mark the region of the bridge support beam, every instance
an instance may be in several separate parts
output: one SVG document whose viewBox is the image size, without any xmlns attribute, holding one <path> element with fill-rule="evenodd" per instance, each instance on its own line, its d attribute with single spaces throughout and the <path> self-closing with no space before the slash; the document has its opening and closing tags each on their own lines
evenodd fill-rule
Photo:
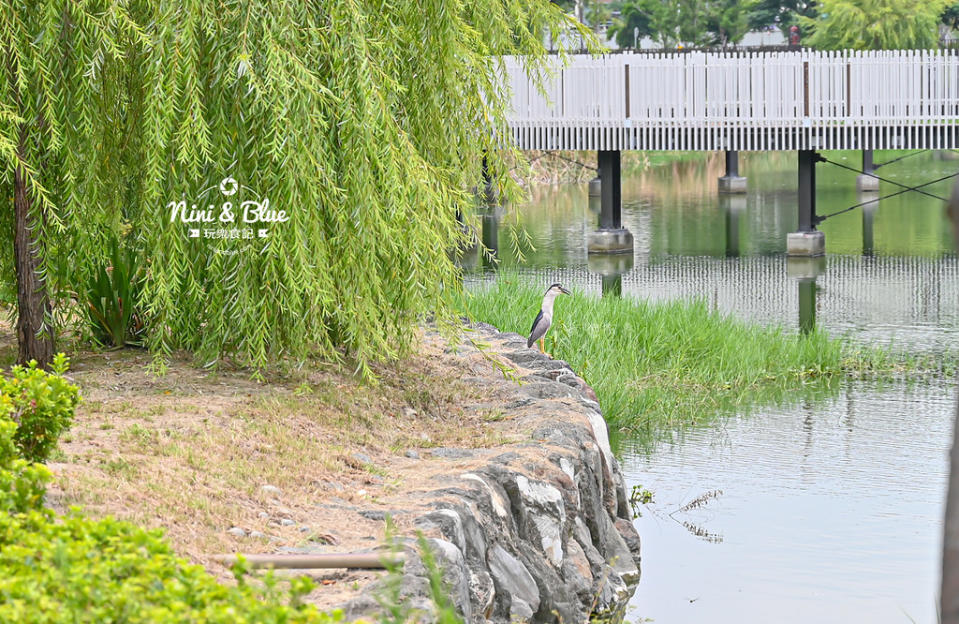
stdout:
<svg viewBox="0 0 959 624">
<path fill-rule="evenodd" d="M 587 253 L 627 253 L 633 250 L 633 236 L 628 230 L 622 227 L 621 210 L 621 152 L 617 150 L 604 150 L 598 152 L 601 208 L 599 218 L 599 229 L 587 235 Z"/>
<path fill-rule="evenodd" d="M 824 234 L 815 229 L 817 222 L 815 200 L 815 163 L 824 160 L 815 150 L 798 150 L 799 173 L 798 178 L 798 231 L 787 235 L 787 256 L 820 256 L 825 254 Z"/>
<path fill-rule="evenodd" d="M 747 193 L 747 178 L 739 176 L 738 159 L 738 151 L 730 150 L 726 150 L 725 155 L 725 175 L 718 179 L 718 188 L 720 193 L 725 194 Z"/>
<path fill-rule="evenodd" d="M 875 171 L 873 160 L 873 150 L 865 148 L 862 152 L 862 173 L 857 176 L 856 186 L 858 191 L 863 192 L 875 192 L 879 191 L 879 179 L 872 175 Z"/>
</svg>

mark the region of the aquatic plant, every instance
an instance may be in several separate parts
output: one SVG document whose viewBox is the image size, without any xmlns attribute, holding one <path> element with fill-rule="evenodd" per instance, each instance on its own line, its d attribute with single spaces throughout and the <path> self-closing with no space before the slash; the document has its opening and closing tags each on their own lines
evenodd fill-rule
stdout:
<svg viewBox="0 0 959 624">
<path fill-rule="evenodd" d="M 831 337 L 820 329 L 804 335 L 782 328 L 748 323 L 711 309 L 704 300 L 652 303 L 633 298 L 601 298 L 579 293 L 558 303 L 546 349 L 556 357 L 567 361 L 596 391 L 612 429 L 621 431 L 656 430 L 705 421 L 725 411 L 782 399 L 802 389 L 811 387 L 828 388 L 845 376 L 886 375 L 919 363 L 898 358 L 886 350 L 857 346 L 847 339 Z M 543 294 L 512 275 L 502 274 L 490 287 L 459 296 L 456 304 L 472 319 L 492 324 L 503 330 L 526 334 Z"/>
</svg>

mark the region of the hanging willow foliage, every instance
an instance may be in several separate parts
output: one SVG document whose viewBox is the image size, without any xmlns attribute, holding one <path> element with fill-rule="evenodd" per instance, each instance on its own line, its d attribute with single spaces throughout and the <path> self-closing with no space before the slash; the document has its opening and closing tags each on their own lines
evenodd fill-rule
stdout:
<svg viewBox="0 0 959 624">
<path fill-rule="evenodd" d="M 7 62 L 0 73 L 0 185 L 5 197 L 13 196 L 15 167 L 24 170 L 42 277 L 55 304 L 51 323 L 62 330 L 78 317 L 69 299 L 102 263 L 111 241 L 120 238 L 138 250 L 146 269 L 142 300 L 149 348 L 161 355 L 183 347 L 209 363 L 227 354 L 256 367 L 282 356 L 336 358 L 344 347 L 364 368 L 369 361 L 400 356 L 409 348 L 417 320 L 429 312 L 445 315 L 444 293 L 456 286 L 457 272 L 447 253 L 464 238 L 454 215 L 473 204 L 469 191 L 479 181 L 481 156 L 488 152 L 491 172 L 501 182 L 511 157 L 495 139 L 504 135 L 505 86 L 499 81 L 497 54 L 529 55 L 534 74 L 547 54 L 542 42 L 576 26 L 546 0 L 328 0 L 316 3 L 279 0 L 13 0 L 0 4 L 0 43 Z M 171 221 L 171 201 L 201 208 L 230 201 L 236 212 L 244 200 L 266 200 L 290 220 L 269 225 L 265 238 L 213 239 L 188 237 L 188 229 L 218 225 Z M 9 293 L 13 274 L 11 249 L 4 249 L 0 260 Z M 240 190 L 227 198 L 218 187 L 224 178 L 236 179 Z M 4 232 L 12 231 L 11 215 L 4 211 Z"/>
</svg>

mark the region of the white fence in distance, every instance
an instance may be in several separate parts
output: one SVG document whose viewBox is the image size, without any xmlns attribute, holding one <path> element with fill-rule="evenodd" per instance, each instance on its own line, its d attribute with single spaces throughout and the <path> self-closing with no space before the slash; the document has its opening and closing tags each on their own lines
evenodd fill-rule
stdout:
<svg viewBox="0 0 959 624">
<path fill-rule="evenodd" d="M 504 58 L 513 103 L 509 119 L 513 139 L 521 149 L 562 150 L 701 150 L 898 149 L 959 149 L 959 54 L 953 50 L 933 51 L 898 50 L 821 52 L 813 51 L 767 52 L 620 54 L 597 57 L 573 55 L 565 68 L 557 59 L 541 93 L 527 76 L 521 57 Z"/>
</svg>

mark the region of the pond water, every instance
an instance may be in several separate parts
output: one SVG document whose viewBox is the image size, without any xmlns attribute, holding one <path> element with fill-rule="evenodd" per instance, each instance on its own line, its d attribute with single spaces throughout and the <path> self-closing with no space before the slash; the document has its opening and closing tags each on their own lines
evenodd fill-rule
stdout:
<svg viewBox="0 0 959 624">
<path fill-rule="evenodd" d="M 940 537 L 955 389 L 950 379 L 913 384 L 845 382 L 832 392 L 795 395 L 787 405 L 760 406 L 747 414 L 730 414 L 705 427 L 665 432 L 657 442 L 618 440 L 618 451 L 629 486 L 640 485 L 654 494 L 635 523 L 643 539 L 642 578 L 627 619 L 660 623 L 825 622 L 936 622 Z M 889 344 L 918 353 L 955 354 L 959 345 L 959 268 L 940 201 L 911 192 L 828 219 L 820 227 L 826 234 L 827 257 L 820 262 L 795 262 L 785 259 L 785 235 L 797 225 L 796 154 L 750 154 L 741 156 L 741 170 L 749 179 L 747 196 L 719 197 L 715 191 L 723 160 L 719 154 L 637 173 L 623 179 L 624 224 L 636 237 L 633 255 L 605 263 L 586 257 L 585 234 L 597 224 L 585 184 L 539 188 L 519 216 L 492 212 L 483 218 L 485 243 L 496 249 L 500 262 L 537 283 L 563 282 L 588 290 L 656 300 L 702 296 L 716 308 L 746 319 L 798 328 L 813 323 L 863 342 Z M 825 163 L 817 166 L 818 214 L 831 214 L 865 199 L 855 191 L 855 174 Z M 955 173 L 959 163 L 930 152 L 881 167 L 878 174 L 909 185 Z M 536 247 L 519 263 L 508 240 L 524 229 Z M 481 255 L 472 256 L 473 282 L 489 279 L 492 268 Z M 852 167 L 859 165 L 859 153 L 847 152 L 826 155 Z M 947 197 L 948 181 L 927 187 L 926 191 Z M 876 154 L 879 164 L 893 156 Z M 884 182 L 882 194 L 896 190 Z"/>
</svg>

